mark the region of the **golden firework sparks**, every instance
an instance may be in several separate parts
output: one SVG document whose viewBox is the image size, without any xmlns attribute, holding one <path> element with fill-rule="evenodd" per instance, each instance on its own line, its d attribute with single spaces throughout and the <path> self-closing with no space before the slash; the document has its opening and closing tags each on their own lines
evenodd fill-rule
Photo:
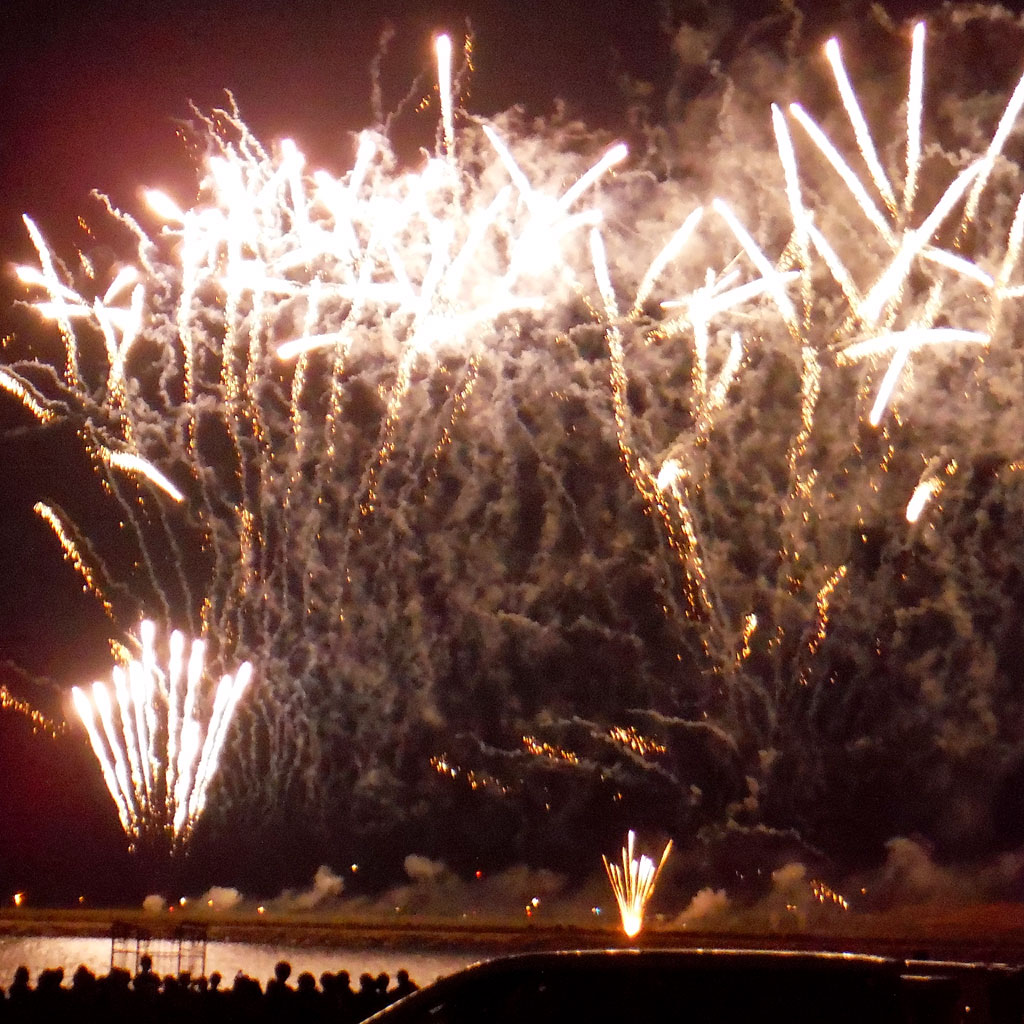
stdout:
<svg viewBox="0 0 1024 1024">
<path fill-rule="evenodd" d="M 622 850 L 622 865 L 608 861 L 607 857 L 601 857 L 619 909 L 623 931 L 628 938 L 635 938 L 641 931 L 647 906 L 654 892 L 657 879 L 671 852 L 672 842 L 668 841 L 657 864 L 647 855 L 635 856 L 635 831 L 629 830 L 626 843 Z"/>
</svg>

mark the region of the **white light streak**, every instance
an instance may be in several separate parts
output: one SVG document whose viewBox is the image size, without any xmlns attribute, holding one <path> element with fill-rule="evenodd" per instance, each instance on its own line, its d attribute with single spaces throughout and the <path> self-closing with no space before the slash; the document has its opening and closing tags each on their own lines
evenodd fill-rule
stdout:
<svg viewBox="0 0 1024 1024">
<path fill-rule="evenodd" d="M 139 633 L 140 657 L 113 667 L 112 676 L 118 715 L 116 720 L 108 688 L 102 682 L 93 683 L 91 699 L 77 686 L 73 691 L 74 704 L 83 723 L 124 830 L 132 840 L 165 836 L 175 846 L 186 843 L 205 807 L 208 790 L 216 772 L 234 713 L 253 677 L 252 665 L 245 661 L 234 675 L 224 675 L 216 691 L 213 706 L 204 723 L 202 716 L 205 643 L 192 642 L 182 696 L 183 657 L 186 640 L 178 630 L 171 633 L 168 642 L 168 667 L 165 673 L 157 657 L 155 624 L 143 619 Z M 103 727 L 103 736 L 95 725 L 97 712 Z"/>
<path fill-rule="evenodd" d="M 127 452 L 118 452 L 102 447 L 97 451 L 103 462 L 112 467 L 131 474 L 137 474 L 143 476 L 177 502 L 183 502 L 185 496 L 169 478 L 160 470 L 147 460 L 136 454 Z"/>
<path fill-rule="evenodd" d="M 658 877 L 667 860 L 672 848 L 671 840 L 667 843 L 657 864 L 647 855 L 636 856 L 634 852 L 635 834 L 631 829 L 627 836 L 627 842 L 622 851 L 622 865 L 611 863 L 606 856 L 602 858 L 620 913 L 623 931 L 628 938 L 634 938 L 641 932 L 646 908 L 653 894 Z"/>
</svg>

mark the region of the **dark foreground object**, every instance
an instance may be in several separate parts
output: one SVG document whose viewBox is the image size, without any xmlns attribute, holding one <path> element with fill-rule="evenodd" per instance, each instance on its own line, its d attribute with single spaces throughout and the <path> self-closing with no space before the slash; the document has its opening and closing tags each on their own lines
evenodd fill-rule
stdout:
<svg viewBox="0 0 1024 1024">
<path fill-rule="evenodd" d="M 125 968 L 113 967 L 108 974 L 98 977 L 82 965 L 74 972 L 70 987 L 65 986 L 63 968 L 43 970 L 33 988 L 27 967 L 18 967 L 7 994 L 0 988 L 0 1024 L 271 1024 L 356 1024 L 418 988 L 404 969 L 398 971 L 393 987 L 389 975 L 363 973 L 354 989 L 348 971 L 321 974 L 320 985 L 309 971 L 299 975 L 294 986 L 290 985 L 291 967 L 287 961 L 279 961 L 264 990 L 259 981 L 239 972 L 229 986 L 224 986 L 219 973 L 194 978 L 188 971 L 161 976 L 152 969 L 152 958 L 146 953 L 140 957 L 140 969 L 133 977 Z"/>
<path fill-rule="evenodd" d="M 477 964 L 422 989 L 371 1018 L 373 1024 L 617 1024 L 725 1024 L 782 1021 L 795 1024 L 1018 1024 L 1024 1020 L 1024 970 L 1000 965 L 901 960 L 860 955 L 701 950 L 688 951 L 608 950 L 525 954 Z"/>
</svg>

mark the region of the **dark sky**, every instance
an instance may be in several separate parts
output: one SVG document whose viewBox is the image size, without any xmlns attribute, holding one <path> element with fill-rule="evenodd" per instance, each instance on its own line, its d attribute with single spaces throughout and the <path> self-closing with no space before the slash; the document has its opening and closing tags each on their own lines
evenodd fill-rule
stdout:
<svg viewBox="0 0 1024 1024">
<path fill-rule="evenodd" d="M 654 82 L 656 93 L 671 82 L 670 36 L 663 28 L 684 14 L 719 25 L 726 48 L 744 35 L 755 13 L 771 14 L 774 5 L 745 3 L 549 2 L 531 8 L 506 2 L 443 3 L 321 2 L 314 0 L 241 0 L 164 2 L 11 0 L 0 7 L 0 226 L 1 324 L 15 329 L 21 322 L 6 304 L 11 293 L 10 264 L 30 252 L 20 215 L 29 212 L 50 238 L 76 240 L 76 218 L 99 212 L 88 191 L 98 188 L 129 211 L 137 206 L 140 186 L 160 185 L 185 198 L 194 179 L 173 123 L 189 116 L 189 100 L 204 110 L 223 101 L 223 89 L 231 89 L 247 124 L 263 139 L 293 136 L 313 163 L 345 168 L 351 156 L 348 132 L 364 127 L 370 116 L 370 66 L 386 24 L 396 30 L 383 65 L 384 108 L 397 106 L 419 74 L 424 95 L 432 84 L 432 35 L 443 28 L 459 38 L 468 20 L 475 34 L 475 74 L 469 84 L 467 108 L 485 115 L 522 102 L 534 113 L 546 113 L 560 96 L 592 124 L 620 125 L 625 104 L 619 76 Z M 60 476 L 69 491 L 91 484 L 82 464 L 56 474 L 74 440 L 56 435 L 43 447 L 15 429 L 3 441 L 0 466 L 8 478 L 0 488 L 0 657 L 69 686 L 83 664 L 95 671 L 103 650 L 80 644 L 79 630 L 95 630 L 100 618 L 31 511 L 39 480 Z M 0 903 L 15 889 L 40 887 L 61 897 L 96 878 L 100 864 L 125 868 L 122 839 L 96 773 L 88 787 L 71 783 L 95 769 L 79 735 L 52 742 L 30 737 L 22 721 L 0 725 Z M 398 132 L 413 146 L 431 141 L 437 111 L 405 115 Z M 854 17 L 866 6 L 811 3 L 810 35 L 832 19 Z M 8 674 L 12 686 L 57 709 L 60 701 Z M 884 5 L 900 17 L 934 5 L 904 2 Z M 110 899 L 118 888 L 109 869 L 95 891 Z"/>
</svg>

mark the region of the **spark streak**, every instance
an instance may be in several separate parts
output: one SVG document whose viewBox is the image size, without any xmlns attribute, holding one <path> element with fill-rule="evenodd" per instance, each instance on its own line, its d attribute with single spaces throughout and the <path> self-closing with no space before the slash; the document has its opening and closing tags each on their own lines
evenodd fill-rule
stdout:
<svg viewBox="0 0 1024 1024">
<path fill-rule="evenodd" d="M 168 477 L 149 461 L 134 453 L 113 451 L 101 446 L 98 453 L 102 461 L 112 467 L 128 473 L 136 473 L 143 476 L 163 491 L 175 501 L 180 502 L 184 501 L 184 495 Z"/>
<path fill-rule="evenodd" d="M 438 68 L 438 80 L 441 103 L 445 155 L 454 167 L 455 163 L 454 136 L 454 127 L 452 107 L 452 46 L 450 36 L 443 34 L 437 37 L 435 44 Z"/>
</svg>

